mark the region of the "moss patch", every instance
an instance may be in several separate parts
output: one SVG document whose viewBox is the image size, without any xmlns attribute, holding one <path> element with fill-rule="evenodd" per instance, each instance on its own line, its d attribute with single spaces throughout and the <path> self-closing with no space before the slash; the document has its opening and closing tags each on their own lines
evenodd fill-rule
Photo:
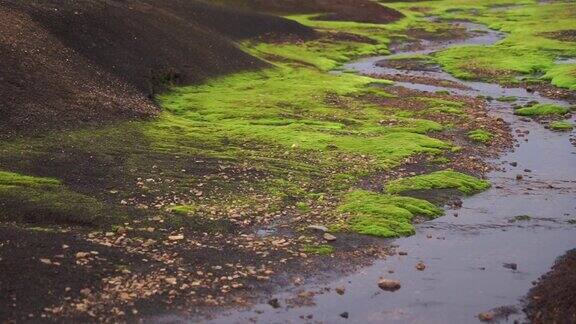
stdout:
<svg viewBox="0 0 576 324">
<path fill-rule="evenodd" d="M 412 224 L 412 220 L 416 215 L 434 218 L 443 215 L 442 209 L 427 201 L 409 197 L 375 193 L 366 191 L 359 190 L 347 194 L 343 202 L 339 208 L 341 212 L 349 213 L 351 216 L 343 228 L 362 234 L 384 237 L 394 237 L 410 235 L 414 233 L 414 228 Z"/>
<path fill-rule="evenodd" d="M 494 5 L 507 3 L 503 1 L 475 1 L 446 0 L 422 2 L 418 6 L 427 9 L 431 15 L 441 16 L 446 19 L 464 19 L 483 24 L 507 34 L 503 40 L 489 46 L 462 46 L 449 48 L 433 55 L 443 68 L 459 78 L 472 79 L 488 79 L 514 84 L 518 75 L 548 81 L 557 86 L 572 89 L 576 88 L 575 64 L 559 64 L 555 62 L 557 57 L 576 57 L 576 48 L 573 43 L 547 37 L 544 35 L 553 34 L 566 29 L 576 18 L 576 5 L 572 3 L 551 3 L 543 4 L 532 1 L 521 1 L 522 6 L 505 10 L 493 10 Z M 410 10 L 410 3 L 399 3 L 390 5 L 398 9 Z"/>
<path fill-rule="evenodd" d="M 403 178 L 389 182 L 386 186 L 386 192 L 392 194 L 416 190 L 445 189 L 456 189 L 465 194 L 471 194 L 488 189 L 490 186 L 489 182 L 462 173 L 449 170 L 444 170 L 427 174 L 404 178 Z"/>
<path fill-rule="evenodd" d="M 532 106 L 518 109 L 513 112 L 517 115 L 524 116 L 528 116 L 532 117 L 536 116 L 559 115 L 567 114 L 570 110 L 568 108 L 556 105 L 550 104 L 537 104 Z"/>
<path fill-rule="evenodd" d="M 347 74 L 336 76 L 301 68 L 285 68 L 257 72 L 243 73 L 214 80 L 204 85 L 178 88 L 160 98 L 169 115 L 162 121 L 172 132 L 177 131 L 190 138 L 197 138 L 199 143 L 213 143 L 217 145 L 225 141 L 236 147 L 248 147 L 257 144 L 295 152 L 322 152 L 324 162 L 343 154 L 368 155 L 378 159 L 382 166 L 397 165 L 404 157 L 418 153 L 437 153 L 451 145 L 424 135 L 428 131 L 442 130 L 442 126 L 431 121 L 402 117 L 402 122 L 396 127 L 383 128 L 377 123 L 385 116 L 378 108 L 358 101 L 355 97 L 364 93 L 375 80 L 369 78 Z M 335 107 L 325 100 L 336 96 L 342 106 Z"/>
<path fill-rule="evenodd" d="M 307 253 L 323 255 L 329 255 L 333 253 L 334 253 L 335 249 L 330 245 L 325 245 L 327 244 L 321 245 L 314 245 L 310 244 L 308 245 L 304 245 L 302 249 L 303 252 Z"/>
<path fill-rule="evenodd" d="M 551 123 L 550 124 L 550 129 L 557 131 L 568 131 L 573 129 L 575 127 L 574 126 L 571 122 L 567 121 L 555 121 Z"/>
<path fill-rule="evenodd" d="M 471 131 L 467 134 L 470 139 L 477 142 L 485 143 L 489 143 L 494 138 L 493 134 L 485 130 L 479 129 Z"/>
<path fill-rule="evenodd" d="M 122 218 L 115 214 L 96 199 L 69 190 L 56 179 L 35 177 L 10 172 L 0 171 L 0 218 L 13 221 L 18 220 L 30 223 L 42 223 L 64 225 L 83 225 L 94 226 L 110 224 L 112 217 L 118 221 Z"/>
</svg>

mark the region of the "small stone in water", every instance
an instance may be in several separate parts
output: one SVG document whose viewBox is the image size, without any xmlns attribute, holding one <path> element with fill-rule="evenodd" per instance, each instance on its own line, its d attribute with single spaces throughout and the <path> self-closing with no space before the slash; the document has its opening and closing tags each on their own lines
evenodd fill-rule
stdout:
<svg viewBox="0 0 576 324">
<path fill-rule="evenodd" d="M 387 279 L 381 279 L 378 283 L 379 288 L 386 291 L 395 291 L 401 288 L 401 285 L 399 281 Z"/>
</svg>

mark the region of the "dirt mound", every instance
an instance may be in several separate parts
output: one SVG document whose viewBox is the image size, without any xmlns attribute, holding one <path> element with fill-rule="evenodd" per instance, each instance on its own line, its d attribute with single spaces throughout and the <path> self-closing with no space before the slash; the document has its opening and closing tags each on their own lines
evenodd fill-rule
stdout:
<svg viewBox="0 0 576 324">
<path fill-rule="evenodd" d="M 228 5 L 239 6 L 253 10 L 285 14 L 304 13 L 320 13 L 319 19 L 326 20 L 352 21 L 374 23 L 386 23 L 393 22 L 405 16 L 398 11 L 384 6 L 370 0 L 215 0 L 218 2 Z"/>
<path fill-rule="evenodd" d="M 73 127 L 80 124 L 154 115 L 159 111 L 150 99 L 165 83 L 188 83 L 200 81 L 208 77 L 237 71 L 264 67 L 265 63 L 239 50 L 230 39 L 253 37 L 268 34 L 293 34 L 303 37 L 311 37 L 313 31 L 294 22 L 278 17 L 217 6 L 193 0 L 80 0 L 76 1 L 46 0 L 0 0 L 0 95 L 3 99 L 0 104 L 0 127 L 2 133 L 20 132 L 40 129 Z"/>
<path fill-rule="evenodd" d="M 549 273 L 541 277 L 538 285 L 531 290 L 528 296 L 528 304 L 525 310 L 532 324 L 533 323 L 576 323 L 576 250 L 572 250 L 558 260 Z"/>
</svg>

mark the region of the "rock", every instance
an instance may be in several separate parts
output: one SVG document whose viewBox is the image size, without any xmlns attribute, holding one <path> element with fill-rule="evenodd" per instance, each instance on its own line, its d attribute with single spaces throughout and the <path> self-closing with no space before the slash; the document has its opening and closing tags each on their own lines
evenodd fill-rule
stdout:
<svg viewBox="0 0 576 324">
<path fill-rule="evenodd" d="M 53 262 L 49 259 L 46 259 L 42 258 L 40 259 L 39 259 L 41 263 L 49 265 L 53 264 L 51 263 Z"/>
<path fill-rule="evenodd" d="M 401 251 L 397 253 L 402 256 L 406 256 L 408 253 L 405 251 Z"/>
<path fill-rule="evenodd" d="M 343 287 L 338 287 L 334 290 L 340 295 L 343 295 L 345 292 L 345 288 Z"/>
<path fill-rule="evenodd" d="M 80 290 L 80 292 L 82 295 L 87 297 L 88 296 L 91 294 L 91 289 L 87 288 L 83 288 L 85 289 Z"/>
<path fill-rule="evenodd" d="M 125 292 L 121 292 L 119 295 L 120 299 L 125 300 L 123 301 L 128 301 L 132 299 L 130 295 L 131 294 L 129 294 Z"/>
<path fill-rule="evenodd" d="M 268 301 L 268 304 L 274 308 L 280 308 L 281 306 L 279 301 L 278 298 L 273 298 Z"/>
<path fill-rule="evenodd" d="M 528 173 L 533 172 L 529 169 L 524 169 L 524 172 Z"/>
<path fill-rule="evenodd" d="M 308 229 L 317 231 L 326 232 L 328 231 L 328 228 L 324 226 L 320 225 L 311 225 L 306 228 Z"/>
<path fill-rule="evenodd" d="M 173 277 L 169 277 L 164 279 L 165 281 L 166 282 L 171 285 L 176 285 L 177 283 L 177 279 Z"/>
<path fill-rule="evenodd" d="M 478 315 L 479 320 L 484 322 L 488 322 L 493 320 L 494 318 L 494 313 L 490 312 L 483 312 Z"/>
<path fill-rule="evenodd" d="M 324 239 L 328 241 L 335 241 L 337 238 L 333 235 L 329 233 L 325 233 L 323 236 Z"/>
<path fill-rule="evenodd" d="M 517 270 L 517 264 L 515 263 L 504 263 L 503 266 L 505 268 L 513 270 Z"/>
<path fill-rule="evenodd" d="M 184 235 L 180 234 L 176 235 L 172 235 L 168 237 L 168 240 L 173 241 L 177 241 L 182 240 L 184 239 Z"/>
<path fill-rule="evenodd" d="M 520 174 L 519 174 L 517 175 L 516 176 L 516 180 L 522 180 L 523 178 L 524 177 Z"/>
<path fill-rule="evenodd" d="M 386 291 L 395 291 L 400 289 L 401 287 L 401 285 L 399 281 L 387 279 L 380 279 L 378 283 L 379 288 Z"/>
<path fill-rule="evenodd" d="M 349 318 L 349 314 L 348 312 L 344 312 L 340 314 L 340 318 L 341 317 L 346 319 Z"/>
<path fill-rule="evenodd" d="M 417 270 L 421 271 L 425 270 L 426 266 L 422 261 L 421 261 L 417 263 L 416 268 Z"/>
<path fill-rule="evenodd" d="M 76 253 L 76 258 L 78 259 L 82 259 L 87 257 L 91 255 L 89 252 L 80 252 Z"/>
<path fill-rule="evenodd" d="M 510 164 L 510 166 L 515 167 L 519 164 L 516 162 L 512 162 L 508 164 Z"/>
</svg>

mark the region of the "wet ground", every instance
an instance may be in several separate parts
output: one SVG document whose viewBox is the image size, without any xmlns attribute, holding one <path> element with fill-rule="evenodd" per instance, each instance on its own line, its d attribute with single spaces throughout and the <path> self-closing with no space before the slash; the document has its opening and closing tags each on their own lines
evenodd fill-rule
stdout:
<svg viewBox="0 0 576 324">
<path fill-rule="evenodd" d="M 556 133 L 546 129 L 543 124 L 513 115 L 512 105 L 522 105 L 532 101 L 557 104 L 567 106 L 571 103 L 546 98 L 523 88 L 506 88 L 493 83 L 461 81 L 439 70 L 406 70 L 386 67 L 389 57 L 375 57 L 361 60 L 345 66 L 359 73 L 384 77 L 394 75 L 414 79 L 422 77 L 453 82 L 459 86 L 450 88 L 414 82 L 395 82 L 400 86 L 423 91 L 448 91 L 452 94 L 498 98 L 511 96 L 518 97 L 515 102 L 490 100 L 491 114 L 510 123 L 518 143 L 516 148 L 493 162 L 498 168 L 487 176 L 494 186 L 484 193 L 464 199 L 462 208 L 446 211 L 446 216 L 418 225 L 416 235 L 392 241 L 404 255 L 393 255 L 357 272 L 324 284 L 289 288 L 273 297 L 279 299 L 275 307 L 265 303 L 248 310 L 234 311 L 212 321 L 216 323 L 245 322 L 250 321 L 266 323 L 314 322 L 333 323 L 340 322 L 465 323 L 478 321 L 478 313 L 495 310 L 496 320 L 507 321 L 525 321 L 522 300 L 537 279 L 551 268 L 556 258 L 576 245 L 576 150 L 570 142 L 570 133 Z M 505 35 L 476 24 L 455 22 L 477 35 L 464 41 L 425 44 L 425 50 L 401 51 L 395 54 L 428 54 L 449 46 L 469 44 L 493 44 Z M 394 292 L 382 291 L 377 284 L 380 278 L 399 280 L 403 288 Z M 288 307 L 286 301 L 298 296 L 306 301 L 304 306 Z M 415 268 L 420 261 L 426 265 L 423 271 Z"/>
</svg>

